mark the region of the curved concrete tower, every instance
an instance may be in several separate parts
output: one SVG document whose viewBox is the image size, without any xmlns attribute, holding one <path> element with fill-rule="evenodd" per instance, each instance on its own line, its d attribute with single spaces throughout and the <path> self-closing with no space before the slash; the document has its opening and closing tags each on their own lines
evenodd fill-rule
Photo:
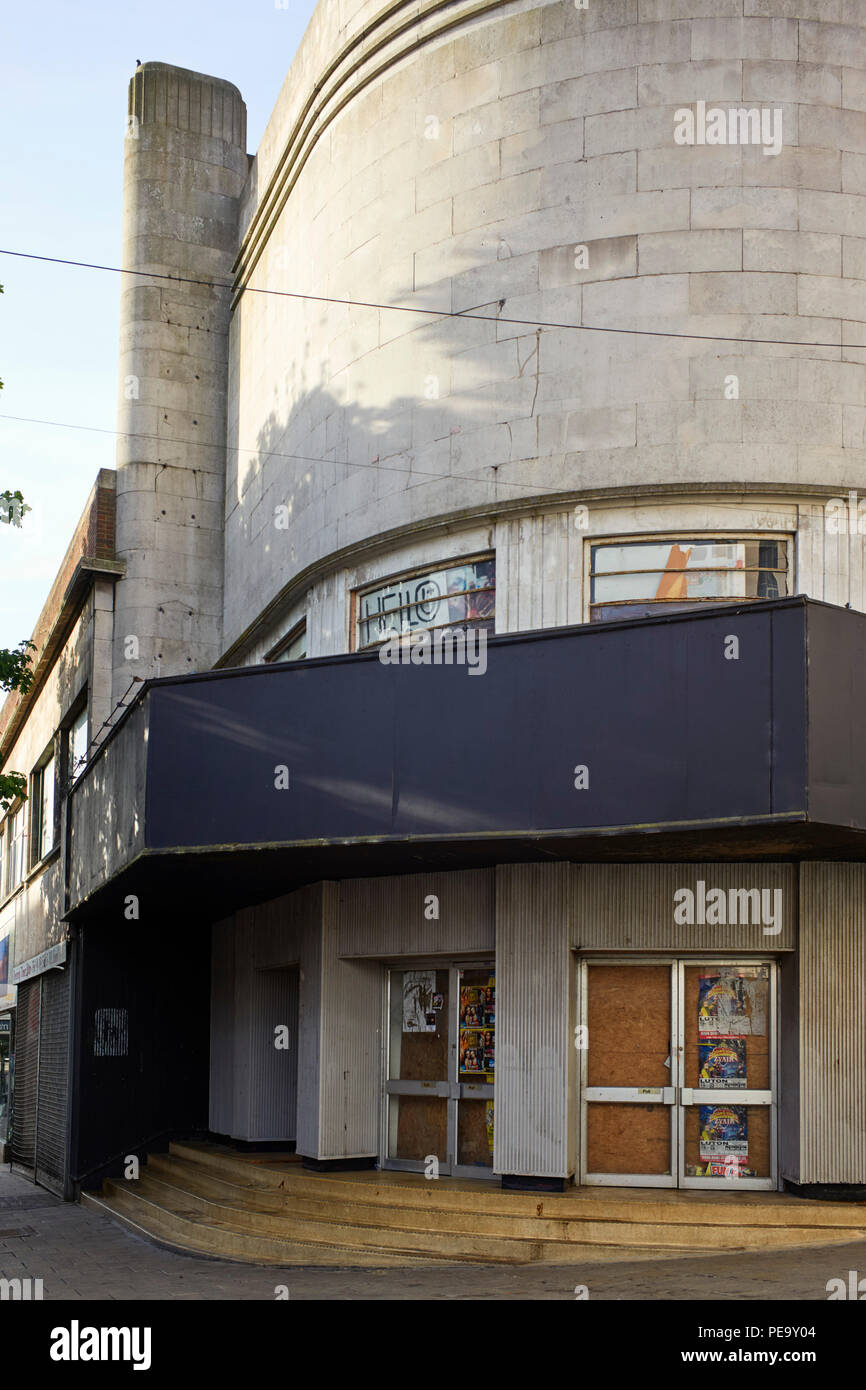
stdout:
<svg viewBox="0 0 866 1390">
<path fill-rule="evenodd" d="M 219 656 L 222 618 L 226 350 L 230 301 L 228 292 L 206 282 L 229 280 L 237 238 L 238 199 L 247 170 L 244 102 L 232 84 L 154 61 L 141 66 L 130 81 L 124 169 L 123 267 L 143 274 L 124 277 L 121 305 L 119 439 L 117 459 L 117 554 L 126 564 L 126 578 L 117 586 L 113 664 L 113 697 L 119 700 L 134 674 L 147 677 L 207 668 Z"/>
<path fill-rule="evenodd" d="M 465 556 L 496 553 L 498 631 L 552 626 L 594 618 L 592 544 L 638 537 L 744 539 L 750 557 L 784 566 L 753 597 L 796 592 L 866 608 L 860 540 L 823 527 L 829 497 L 866 486 L 866 12 L 858 0 L 591 0 L 590 4 L 423 0 L 400 26 L 373 0 L 346 11 L 324 0 L 318 7 L 261 143 L 243 201 L 237 287 L 288 289 L 344 300 L 459 312 L 458 319 L 240 293 L 233 319 L 228 441 L 261 453 L 230 454 L 226 520 L 226 660 L 253 659 L 305 614 L 311 654 L 345 650 L 360 638 L 350 596 L 385 578 Z M 574 505 L 587 507 L 584 529 L 574 526 Z M 274 528 L 280 506 L 291 524 Z"/>
</svg>

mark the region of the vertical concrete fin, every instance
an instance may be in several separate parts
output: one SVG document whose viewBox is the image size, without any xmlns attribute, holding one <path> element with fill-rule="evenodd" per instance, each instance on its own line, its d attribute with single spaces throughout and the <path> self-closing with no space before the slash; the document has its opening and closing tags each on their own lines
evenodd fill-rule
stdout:
<svg viewBox="0 0 866 1390">
<path fill-rule="evenodd" d="M 496 873 L 496 978 L 498 1017 L 494 1168 L 497 1173 L 568 1178 L 574 1170 L 574 1056 L 571 1033 L 575 969 L 569 945 L 573 895 L 573 866 L 566 863 L 497 866 Z"/>
<path fill-rule="evenodd" d="M 133 675 L 153 677 L 210 668 L 220 653 L 222 625 L 227 363 L 230 296 L 221 285 L 230 280 L 237 239 L 239 201 L 247 171 L 245 106 L 237 89 L 224 81 L 160 63 L 145 63 L 130 81 L 124 167 L 123 268 L 121 304 L 117 472 L 117 554 L 126 564 L 126 578 L 118 585 L 113 660 L 113 697 L 117 701 Z"/>
</svg>

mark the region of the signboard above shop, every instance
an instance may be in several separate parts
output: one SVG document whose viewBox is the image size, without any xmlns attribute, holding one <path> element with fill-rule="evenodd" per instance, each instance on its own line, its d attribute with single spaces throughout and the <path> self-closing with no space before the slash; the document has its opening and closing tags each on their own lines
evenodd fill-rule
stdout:
<svg viewBox="0 0 866 1390">
<path fill-rule="evenodd" d="M 16 986 L 33 977 L 41 974 L 51 969 L 64 966 L 67 956 L 67 944 L 64 940 L 36 956 L 13 967 L 12 972 L 12 983 Z"/>
</svg>

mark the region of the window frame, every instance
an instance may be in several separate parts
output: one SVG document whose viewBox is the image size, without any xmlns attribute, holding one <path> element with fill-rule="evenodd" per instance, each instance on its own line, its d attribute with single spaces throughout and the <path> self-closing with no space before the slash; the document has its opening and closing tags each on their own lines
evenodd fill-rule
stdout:
<svg viewBox="0 0 866 1390">
<path fill-rule="evenodd" d="M 494 564 L 494 608 L 492 619 L 483 622 L 492 622 L 491 632 L 495 633 L 496 629 L 497 553 L 495 547 L 463 556 L 459 555 L 443 560 L 430 560 L 405 569 L 399 569 L 352 588 L 350 611 L 350 652 L 374 652 L 388 641 L 410 635 L 405 633 L 391 633 L 370 643 L 360 644 L 360 628 L 365 619 L 360 618 L 360 604 L 364 595 L 389 585 L 439 571 L 445 571 L 467 565 L 490 561 Z M 420 631 L 465 630 L 469 625 L 464 621 L 459 620 L 416 629 Z"/>
<path fill-rule="evenodd" d="M 635 598 L 598 604 L 592 602 L 593 548 L 651 544 L 680 545 L 684 539 L 707 544 L 773 541 L 784 547 L 786 566 L 783 572 L 766 568 L 767 573 L 785 573 L 788 581 L 786 598 L 796 592 L 794 581 L 794 537 L 790 531 L 748 531 L 743 529 L 732 532 L 719 528 L 704 533 L 685 527 L 658 532 L 627 534 L 615 533 L 609 536 L 584 537 L 584 623 L 593 623 L 592 612 L 595 607 L 626 607 L 643 602 L 656 605 L 653 611 L 639 618 L 625 613 L 622 618 L 599 619 L 595 621 L 643 621 L 647 618 L 662 616 L 669 602 L 670 610 L 680 612 L 740 603 L 755 603 L 769 600 L 745 597 L 666 600 Z M 658 572 L 654 570 L 635 570 L 635 575 Z"/>
<path fill-rule="evenodd" d="M 66 794 L 87 767 L 87 755 L 90 745 L 90 730 L 89 703 L 86 690 L 76 701 L 62 726 L 62 783 L 61 794 Z M 74 772 L 72 766 L 73 731 L 83 715 L 87 736 L 83 764 Z"/>
<path fill-rule="evenodd" d="M 33 870 L 59 848 L 58 821 L 59 806 L 56 746 L 53 740 L 30 774 L 29 870 Z M 45 823 L 43 817 L 45 775 L 49 767 L 53 769 L 53 787 L 51 799 L 51 844 L 43 850 Z"/>
<path fill-rule="evenodd" d="M 4 818 L 3 855 L 3 901 L 19 889 L 27 876 L 28 830 L 27 800 L 20 799 L 12 805 Z M 17 854 L 19 871 L 17 877 L 13 876 L 11 861 L 13 854 Z M 20 816 L 20 833 L 16 836 L 13 832 L 13 825 Z"/>
<path fill-rule="evenodd" d="M 302 618 L 280 639 L 265 654 L 263 659 L 265 663 L 269 664 L 289 661 L 293 662 L 307 659 L 307 641 L 308 631 L 306 618 Z M 294 644 L 302 634 L 305 639 L 305 650 L 301 656 L 289 658 L 282 656 L 283 652 Z"/>
</svg>

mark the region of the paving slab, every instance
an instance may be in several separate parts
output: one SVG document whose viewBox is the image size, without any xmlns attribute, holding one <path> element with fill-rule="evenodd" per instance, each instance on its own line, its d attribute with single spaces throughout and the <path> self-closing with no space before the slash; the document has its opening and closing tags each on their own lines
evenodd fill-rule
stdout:
<svg viewBox="0 0 866 1390">
<path fill-rule="evenodd" d="M 260 1266 L 169 1252 L 119 1225 L 100 1211 L 51 1198 L 7 1167 L 0 1169 L 0 1225 L 26 1224 L 34 1233 L 25 1239 L 0 1238 L 0 1278 L 42 1278 L 45 1301 L 275 1300 L 278 1286 L 285 1285 L 292 1300 L 381 1301 L 575 1300 L 577 1289 L 585 1288 L 591 1301 L 827 1301 L 827 1281 L 847 1277 L 850 1269 L 866 1275 L 866 1241 L 769 1252 L 704 1253 L 659 1259 L 627 1255 L 613 1262 L 594 1259 L 565 1266 L 438 1265 L 398 1269 Z"/>
</svg>

